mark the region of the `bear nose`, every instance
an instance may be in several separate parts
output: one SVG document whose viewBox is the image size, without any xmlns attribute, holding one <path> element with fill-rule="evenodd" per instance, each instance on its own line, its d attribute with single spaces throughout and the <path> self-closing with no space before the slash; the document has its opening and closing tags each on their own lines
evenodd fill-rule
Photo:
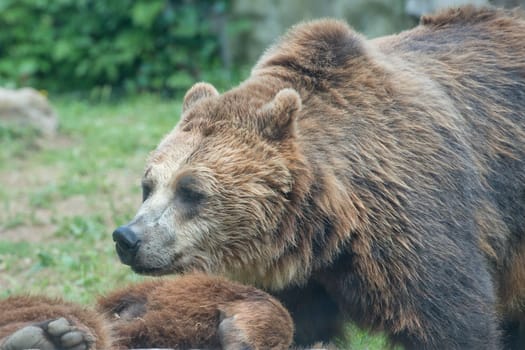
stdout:
<svg viewBox="0 0 525 350">
<path fill-rule="evenodd" d="M 127 265 L 131 265 L 136 255 L 139 246 L 141 242 L 136 233 L 127 226 L 121 226 L 114 231 L 112 235 L 113 239 L 116 243 L 116 249 L 120 259 L 123 263 Z"/>
</svg>

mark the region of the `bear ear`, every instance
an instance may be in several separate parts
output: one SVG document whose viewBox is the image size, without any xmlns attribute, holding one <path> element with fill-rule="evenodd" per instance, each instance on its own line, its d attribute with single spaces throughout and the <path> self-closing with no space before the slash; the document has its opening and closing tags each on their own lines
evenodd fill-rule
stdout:
<svg viewBox="0 0 525 350">
<path fill-rule="evenodd" d="M 261 134 L 268 139 L 279 140 L 294 136 L 295 135 L 296 121 L 296 117 L 301 108 L 301 98 L 297 91 L 291 88 L 286 88 L 279 91 L 276 95 L 273 100 L 261 108 L 261 112 L 259 118 L 259 123 L 258 127 Z"/>
<path fill-rule="evenodd" d="M 215 87 L 208 83 L 200 82 L 193 85 L 184 96 L 182 110 L 183 113 L 190 109 L 197 101 L 203 98 L 218 96 L 219 94 Z"/>
</svg>

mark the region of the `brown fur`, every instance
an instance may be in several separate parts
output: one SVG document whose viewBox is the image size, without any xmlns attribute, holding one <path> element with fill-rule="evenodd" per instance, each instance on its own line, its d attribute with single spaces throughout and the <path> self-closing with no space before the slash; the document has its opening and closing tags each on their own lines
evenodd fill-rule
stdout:
<svg viewBox="0 0 525 350">
<path fill-rule="evenodd" d="M 120 259 L 138 272 L 157 275 L 202 270 L 226 275 L 270 290 L 292 313 L 296 328 L 296 342 L 301 345 L 324 341 L 342 333 L 343 320 L 350 319 L 367 329 L 385 331 L 391 341 L 411 349 L 521 349 L 525 347 L 524 267 L 525 173 L 525 22 L 519 13 L 467 7 L 424 17 L 417 28 L 392 36 L 367 41 L 340 21 L 323 20 L 302 24 L 294 28 L 262 56 L 245 83 L 223 94 L 205 82 L 192 87 L 185 97 L 181 121 L 150 156 L 143 179 L 144 202 L 133 221 L 113 233 Z M 239 286 L 230 287 L 198 277 L 179 290 L 163 281 L 146 283 L 109 297 L 100 304 L 107 315 L 119 314 L 113 324 L 122 342 L 161 346 L 168 335 L 174 335 L 185 344 L 223 344 L 268 341 L 271 347 L 291 335 L 288 315 L 280 305 L 262 292 Z M 163 322 L 176 313 L 183 316 L 179 322 Z"/>
<path fill-rule="evenodd" d="M 81 330 L 89 334 L 93 337 L 95 349 L 110 349 L 111 345 L 111 339 L 110 329 L 105 322 L 105 319 L 100 315 L 87 308 L 55 298 L 50 298 L 43 296 L 13 296 L 0 301 L 0 347 L 2 344 L 2 340 L 17 330 L 29 325 L 62 317 L 66 317 Z"/>
<path fill-rule="evenodd" d="M 0 317 L 0 347 L 3 339 L 23 327 L 39 322 L 61 317 L 65 317 L 76 326 L 94 337 L 94 342 L 90 349 L 118 349 L 163 347 L 180 349 L 201 348 L 216 349 L 225 348 L 226 338 L 233 338 L 232 348 L 243 345 L 252 349 L 284 349 L 290 346 L 293 333 L 292 322 L 288 313 L 277 301 L 265 293 L 254 288 L 227 281 L 223 279 L 197 274 L 192 274 L 172 280 L 164 279 L 148 281 L 127 287 L 100 298 L 96 312 L 61 300 L 35 296 L 21 296 L 8 298 L 0 302 L 2 313 Z"/>
<path fill-rule="evenodd" d="M 411 348 L 499 348 L 504 342 L 513 343 L 525 335 L 511 331 L 503 339 L 500 332 L 516 328 L 515 321 L 525 322 L 523 304 L 523 244 L 525 175 L 525 22 L 518 12 L 466 7 L 424 17 L 417 28 L 391 36 L 368 41 L 339 21 L 323 20 L 297 25 L 263 55 L 246 81 L 221 95 L 212 87 L 202 83 L 192 88 L 185 99 L 181 121 L 150 156 L 144 178 L 149 193 L 134 220 L 125 226 L 136 240 L 133 250 L 123 251 L 124 235 L 115 237 L 124 262 L 138 272 L 153 274 L 178 273 L 198 269 L 219 273 L 272 290 L 289 307 L 315 289 L 319 300 L 312 309 L 320 310 L 327 306 L 337 324 L 343 316 L 365 327 L 388 332 L 391 340 Z M 327 326 L 328 331 L 307 333 L 299 342 L 321 341 L 338 333 Z M 314 319 L 317 315 L 292 309 L 292 315 L 303 314 Z"/>
</svg>

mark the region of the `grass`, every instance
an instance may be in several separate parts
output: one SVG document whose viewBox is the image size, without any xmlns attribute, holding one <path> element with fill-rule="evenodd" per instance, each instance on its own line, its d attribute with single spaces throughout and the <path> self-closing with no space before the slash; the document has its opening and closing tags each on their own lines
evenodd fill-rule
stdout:
<svg viewBox="0 0 525 350">
<path fill-rule="evenodd" d="M 53 101 L 60 118 L 60 133 L 53 140 L 40 140 L 32 131 L 0 127 L 0 279 L 0 298 L 19 293 L 42 293 L 86 304 L 93 303 L 98 295 L 118 286 L 143 279 L 118 262 L 110 234 L 114 228 L 130 220 L 140 203 L 139 181 L 147 154 L 176 123 L 180 110 L 180 101 L 170 101 L 149 95 L 125 99 L 118 102 L 93 103 L 71 98 L 60 98 Z M 370 335 L 349 325 L 352 341 L 341 340 L 337 343 L 339 348 L 366 349 L 382 349 L 386 347 L 384 337 Z"/>
<path fill-rule="evenodd" d="M 92 303 L 96 295 L 118 285 L 140 279 L 120 263 L 115 255 L 110 233 L 113 228 L 129 220 L 140 203 L 139 182 L 145 158 L 161 137 L 175 125 L 180 108 L 179 101 L 165 101 L 153 96 L 141 96 L 116 103 L 92 104 L 72 99 L 60 99 L 53 102 L 60 117 L 60 133 L 54 140 L 40 140 L 30 131 L 4 127 L 0 130 L 0 179 L 3 184 L 0 194 L 0 297 L 25 292 L 51 294 L 84 303 Z"/>
</svg>

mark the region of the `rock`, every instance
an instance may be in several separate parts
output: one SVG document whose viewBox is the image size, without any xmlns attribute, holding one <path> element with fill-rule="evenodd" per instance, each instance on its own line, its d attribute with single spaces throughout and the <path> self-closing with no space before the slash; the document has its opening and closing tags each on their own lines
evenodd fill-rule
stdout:
<svg viewBox="0 0 525 350">
<path fill-rule="evenodd" d="M 52 136 L 56 134 L 58 127 L 58 118 L 52 107 L 46 97 L 34 89 L 30 88 L 24 88 L 16 90 L 0 88 L 0 124 L 11 125 L 32 128 L 36 130 L 44 136 Z"/>
</svg>

